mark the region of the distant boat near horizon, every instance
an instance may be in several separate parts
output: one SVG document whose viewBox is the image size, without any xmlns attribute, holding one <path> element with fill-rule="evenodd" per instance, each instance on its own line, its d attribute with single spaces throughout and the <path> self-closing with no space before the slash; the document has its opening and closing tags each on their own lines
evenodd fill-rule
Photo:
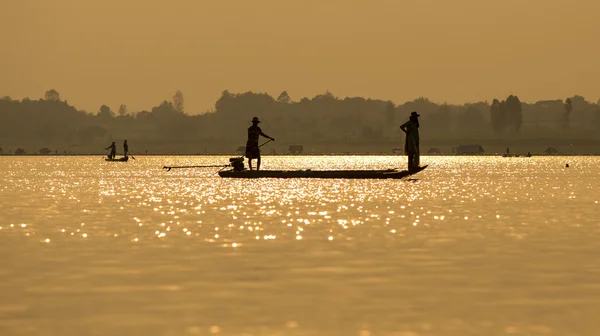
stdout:
<svg viewBox="0 0 600 336">
<path fill-rule="evenodd" d="M 505 153 L 501 156 L 504 157 L 519 157 L 528 158 L 533 156 L 534 155 L 530 153 L 524 154 L 515 154 Z"/>
</svg>

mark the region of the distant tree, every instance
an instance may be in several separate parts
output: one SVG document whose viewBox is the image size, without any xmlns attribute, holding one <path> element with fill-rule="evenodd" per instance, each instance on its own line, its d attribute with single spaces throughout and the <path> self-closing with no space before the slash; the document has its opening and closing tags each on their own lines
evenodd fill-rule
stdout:
<svg viewBox="0 0 600 336">
<path fill-rule="evenodd" d="M 287 91 L 284 91 L 278 96 L 277 101 L 281 103 L 290 103 L 291 101 L 291 99 Z"/>
<path fill-rule="evenodd" d="M 508 116 L 508 123 L 513 129 L 517 134 L 520 130 L 523 122 L 522 104 L 517 96 L 510 95 L 506 101 L 506 108 Z"/>
<path fill-rule="evenodd" d="M 385 112 L 385 121 L 389 127 L 390 126 L 393 125 L 395 117 L 395 108 L 396 108 L 395 104 L 391 101 L 387 101 L 386 103 Z"/>
<path fill-rule="evenodd" d="M 572 102 L 571 98 L 567 98 L 565 102 L 564 107 L 565 112 L 563 118 L 563 127 L 564 129 L 568 129 L 570 126 L 570 115 L 573 108 Z"/>
<path fill-rule="evenodd" d="M 15 150 L 14 154 L 17 155 L 22 155 L 26 153 L 26 152 L 23 148 L 19 148 Z"/>
<path fill-rule="evenodd" d="M 591 122 L 594 127 L 600 129 L 600 107 L 597 107 L 594 112 L 592 118 Z"/>
<path fill-rule="evenodd" d="M 506 116 L 505 101 L 501 102 L 497 99 L 493 99 L 492 105 L 490 106 L 491 118 L 492 127 L 497 134 L 500 134 L 504 129 L 506 125 Z"/>
<path fill-rule="evenodd" d="M 45 100 L 60 101 L 60 95 L 56 90 L 52 89 L 45 92 Z"/>
<path fill-rule="evenodd" d="M 110 118 L 114 117 L 114 112 L 112 112 L 110 108 L 106 105 L 102 105 L 99 110 L 98 114 L 97 114 L 99 117 Z"/>
<path fill-rule="evenodd" d="M 330 91 L 326 90 L 325 93 L 317 95 L 312 99 L 313 102 L 318 101 L 332 101 L 336 100 L 336 98 Z"/>
<path fill-rule="evenodd" d="M 584 106 L 586 106 L 590 104 L 585 98 L 585 97 L 579 95 L 575 95 L 571 97 L 570 98 L 574 109 L 576 110 L 580 108 L 584 108 Z"/>
<path fill-rule="evenodd" d="M 172 98 L 174 100 L 172 100 L 175 111 L 182 113 L 184 112 L 184 100 L 182 92 L 179 90 L 177 90 L 175 94 Z"/>
<path fill-rule="evenodd" d="M 483 116 L 480 110 L 474 106 L 470 105 L 464 112 L 459 115 L 459 128 L 465 130 L 475 130 L 480 129 L 483 124 Z"/>
<path fill-rule="evenodd" d="M 452 109 L 450 105 L 446 103 L 440 105 L 438 109 L 434 113 L 427 117 L 424 116 L 423 119 L 424 123 L 427 119 L 427 124 L 430 125 L 432 129 L 437 129 L 438 131 L 447 132 L 451 129 L 452 114 Z M 419 109 L 416 110 L 420 113 Z M 425 101 L 428 102 L 428 100 Z"/>
<path fill-rule="evenodd" d="M 235 98 L 235 95 L 231 94 L 228 90 L 224 90 L 221 95 L 221 97 L 217 100 L 215 104 L 216 114 L 219 115 L 223 113 L 228 113 L 229 108 L 232 104 Z"/>
<path fill-rule="evenodd" d="M 120 105 L 119 110 L 118 112 L 120 116 L 124 116 L 127 115 L 128 112 L 127 107 L 125 104 L 121 104 L 123 105 Z"/>
<path fill-rule="evenodd" d="M 163 116 L 167 115 L 170 116 L 175 112 L 177 111 L 176 108 L 173 103 L 166 100 L 164 100 L 161 104 L 152 108 L 151 113 L 155 115 Z"/>
</svg>

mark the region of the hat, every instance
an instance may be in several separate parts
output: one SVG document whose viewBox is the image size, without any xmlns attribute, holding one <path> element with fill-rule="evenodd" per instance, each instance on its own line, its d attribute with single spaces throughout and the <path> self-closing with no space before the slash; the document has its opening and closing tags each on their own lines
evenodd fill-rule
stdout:
<svg viewBox="0 0 600 336">
<path fill-rule="evenodd" d="M 252 122 L 255 123 L 260 123 L 259 119 L 257 118 L 259 117 L 253 117 Z"/>
<path fill-rule="evenodd" d="M 416 111 L 412 111 L 410 116 L 413 117 L 413 116 L 416 117 L 420 117 L 419 113 L 418 115 Z"/>
</svg>

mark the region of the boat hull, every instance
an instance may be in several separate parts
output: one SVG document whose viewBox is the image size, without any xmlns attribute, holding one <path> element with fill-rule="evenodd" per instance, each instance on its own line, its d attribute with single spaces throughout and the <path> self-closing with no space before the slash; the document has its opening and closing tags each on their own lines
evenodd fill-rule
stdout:
<svg viewBox="0 0 600 336">
<path fill-rule="evenodd" d="M 534 155 L 528 154 L 521 155 L 517 154 L 503 154 L 502 157 L 515 157 L 528 158 L 533 156 Z"/>
<path fill-rule="evenodd" d="M 219 172 L 219 176 L 223 178 L 310 178 L 333 179 L 401 179 L 415 174 L 425 169 L 428 166 L 424 166 L 414 171 L 400 171 L 392 169 L 388 170 L 330 170 L 326 171 L 320 170 L 301 170 L 291 171 L 251 170 L 245 170 L 236 172 L 232 170 L 224 171 Z"/>
<path fill-rule="evenodd" d="M 110 159 L 106 158 L 105 161 L 110 162 L 126 162 L 128 161 L 128 157 L 121 157 L 123 158 L 114 159 Z"/>
</svg>

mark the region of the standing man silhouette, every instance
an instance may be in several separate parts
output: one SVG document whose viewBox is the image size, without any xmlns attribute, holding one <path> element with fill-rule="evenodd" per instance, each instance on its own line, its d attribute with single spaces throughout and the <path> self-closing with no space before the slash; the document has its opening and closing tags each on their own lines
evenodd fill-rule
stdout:
<svg viewBox="0 0 600 336">
<path fill-rule="evenodd" d="M 127 140 L 124 140 L 123 146 L 124 152 L 124 157 L 128 157 L 129 151 L 128 152 L 128 147 Z"/>
<path fill-rule="evenodd" d="M 416 111 L 412 111 L 410 116 L 407 122 L 400 126 L 400 129 L 406 134 L 405 147 L 405 152 L 408 157 L 408 170 L 413 171 L 419 168 L 420 162 L 419 135 L 419 130 L 418 132 L 419 124 L 418 117 L 421 117 Z"/>
<path fill-rule="evenodd" d="M 275 139 L 263 133 L 260 127 L 258 127 L 258 123 L 261 123 L 257 116 L 252 119 L 253 125 L 248 128 L 248 138 L 246 146 L 246 150 L 245 155 L 248 159 L 249 170 L 252 170 L 252 159 L 257 159 L 257 169 L 255 170 L 260 170 L 261 160 L 259 145 L 258 144 L 260 135 L 271 140 L 275 142 Z"/>
</svg>

